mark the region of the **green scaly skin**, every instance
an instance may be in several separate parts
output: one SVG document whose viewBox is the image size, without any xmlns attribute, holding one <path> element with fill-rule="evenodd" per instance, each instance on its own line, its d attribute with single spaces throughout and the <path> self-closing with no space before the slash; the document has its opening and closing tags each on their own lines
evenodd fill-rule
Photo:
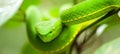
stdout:
<svg viewBox="0 0 120 54">
<path fill-rule="evenodd" d="M 49 42 L 56 38 L 58 36 L 62 29 L 62 24 L 59 18 L 55 19 L 47 20 L 43 20 L 39 21 L 39 22 L 35 27 L 36 31 L 38 34 L 38 35 L 43 42 Z M 52 37 L 52 38 L 51 39 L 51 37 Z"/>
<path fill-rule="evenodd" d="M 106 14 L 112 10 L 120 7 L 120 0 L 87 0 L 85 1 L 80 3 L 76 5 L 71 8 L 66 10 L 63 12 L 62 11 L 61 17 L 62 21 L 65 25 L 69 25 L 81 23 L 86 21 L 94 19 L 103 15 L 104 14 Z"/>
<path fill-rule="evenodd" d="M 64 11 L 61 15 L 61 17 L 60 17 L 63 24 L 63 25 L 67 25 L 66 26 L 62 26 L 61 22 L 58 20 L 59 22 L 56 21 L 56 22 L 50 20 L 49 22 L 45 22 L 43 23 L 41 19 L 43 17 L 40 17 L 41 14 L 37 12 L 40 11 L 35 8 L 37 7 L 30 7 L 27 12 L 27 25 L 28 37 L 31 44 L 35 48 L 41 52 L 43 54 L 58 54 L 64 52 L 66 53 L 64 54 L 68 54 L 67 52 L 73 41 L 78 33 L 79 32 L 83 31 L 82 30 L 90 25 L 99 19 L 112 10 L 120 7 L 120 3 L 119 5 L 120 0 L 89 0 L 82 2 L 76 5 L 71 8 Z M 50 26 L 49 24 L 46 23 L 50 23 L 54 25 L 54 26 Z M 40 26 L 43 24 L 45 24 L 45 26 Z M 50 35 L 51 33 L 52 30 L 52 35 Z M 72 25 L 75 24 L 77 25 Z M 44 30 L 47 29 L 49 30 Z M 47 26 L 48 24 L 49 26 Z M 53 27 L 55 26 L 55 28 Z M 78 24 L 79 23 L 81 24 Z"/>
</svg>

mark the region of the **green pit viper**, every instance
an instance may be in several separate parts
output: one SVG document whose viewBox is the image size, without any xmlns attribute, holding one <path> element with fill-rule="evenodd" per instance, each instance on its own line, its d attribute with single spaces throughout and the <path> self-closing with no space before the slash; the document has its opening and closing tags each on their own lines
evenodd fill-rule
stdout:
<svg viewBox="0 0 120 54">
<path fill-rule="evenodd" d="M 69 49 L 77 34 L 85 28 L 87 27 L 96 21 L 104 16 L 109 12 L 112 10 L 114 10 L 120 8 L 120 0 L 88 0 L 84 1 L 71 7 L 71 8 L 65 10 L 61 13 L 59 18 L 54 18 L 44 19 L 44 17 L 42 17 L 40 11 L 39 13 L 39 8 L 38 10 L 35 6 L 31 6 L 30 9 L 29 7 L 26 13 L 27 19 L 27 25 L 28 37 L 31 44 L 34 48 L 41 52 L 41 54 L 60 54 L 58 53 L 64 54 L 62 53 L 67 54 L 69 51 Z"/>
</svg>

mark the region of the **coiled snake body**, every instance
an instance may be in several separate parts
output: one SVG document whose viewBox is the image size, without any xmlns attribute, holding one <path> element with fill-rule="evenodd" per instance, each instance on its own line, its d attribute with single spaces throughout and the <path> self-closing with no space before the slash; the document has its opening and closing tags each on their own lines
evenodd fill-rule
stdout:
<svg viewBox="0 0 120 54">
<path fill-rule="evenodd" d="M 83 29 L 91 24 L 98 19 L 102 17 L 112 10 L 119 8 L 120 8 L 120 0 L 89 0 L 82 2 L 66 10 L 61 13 L 60 18 L 52 19 L 42 20 L 40 16 L 40 14 L 37 8 L 33 6 L 32 6 L 28 9 L 26 15 L 27 13 L 27 25 L 28 37 L 30 42 L 33 46 L 33 47 L 37 49 L 44 54 L 53 54 L 57 53 L 57 54 L 62 52 L 64 53 L 68 53 L 70 47 L 73 41 L 78 33 L 79 32 Z M 66 26 L 63 26 L 64 25 Z"/>
</svg>

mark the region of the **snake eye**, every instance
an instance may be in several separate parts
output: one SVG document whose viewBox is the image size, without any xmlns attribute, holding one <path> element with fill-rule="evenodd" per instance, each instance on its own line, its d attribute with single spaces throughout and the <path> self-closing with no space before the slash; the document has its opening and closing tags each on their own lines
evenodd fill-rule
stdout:
<svg viewBox="0 0 120 54">
<path fill-rule="evenodd" d="M 49 32 L 52 33 L 52 31 Z"/>
</svg>

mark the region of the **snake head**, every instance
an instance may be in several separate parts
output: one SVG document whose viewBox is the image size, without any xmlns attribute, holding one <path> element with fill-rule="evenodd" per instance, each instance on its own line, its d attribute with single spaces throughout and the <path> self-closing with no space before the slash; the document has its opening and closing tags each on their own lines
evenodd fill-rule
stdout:
<svg viewBox="0 0 120 54">
<path fill-rule="evenodd" d="M 49 42 L 56 38 L 60 33 L 62 29 L 62 24 L 60 19 L 56 18 L 55 19 L 47 20 L 43 21 L 45 20 L 39 22 L 36 26 L 35 29 L 37 33 L 37 34 L 43 42 Z"/>
</svg>

